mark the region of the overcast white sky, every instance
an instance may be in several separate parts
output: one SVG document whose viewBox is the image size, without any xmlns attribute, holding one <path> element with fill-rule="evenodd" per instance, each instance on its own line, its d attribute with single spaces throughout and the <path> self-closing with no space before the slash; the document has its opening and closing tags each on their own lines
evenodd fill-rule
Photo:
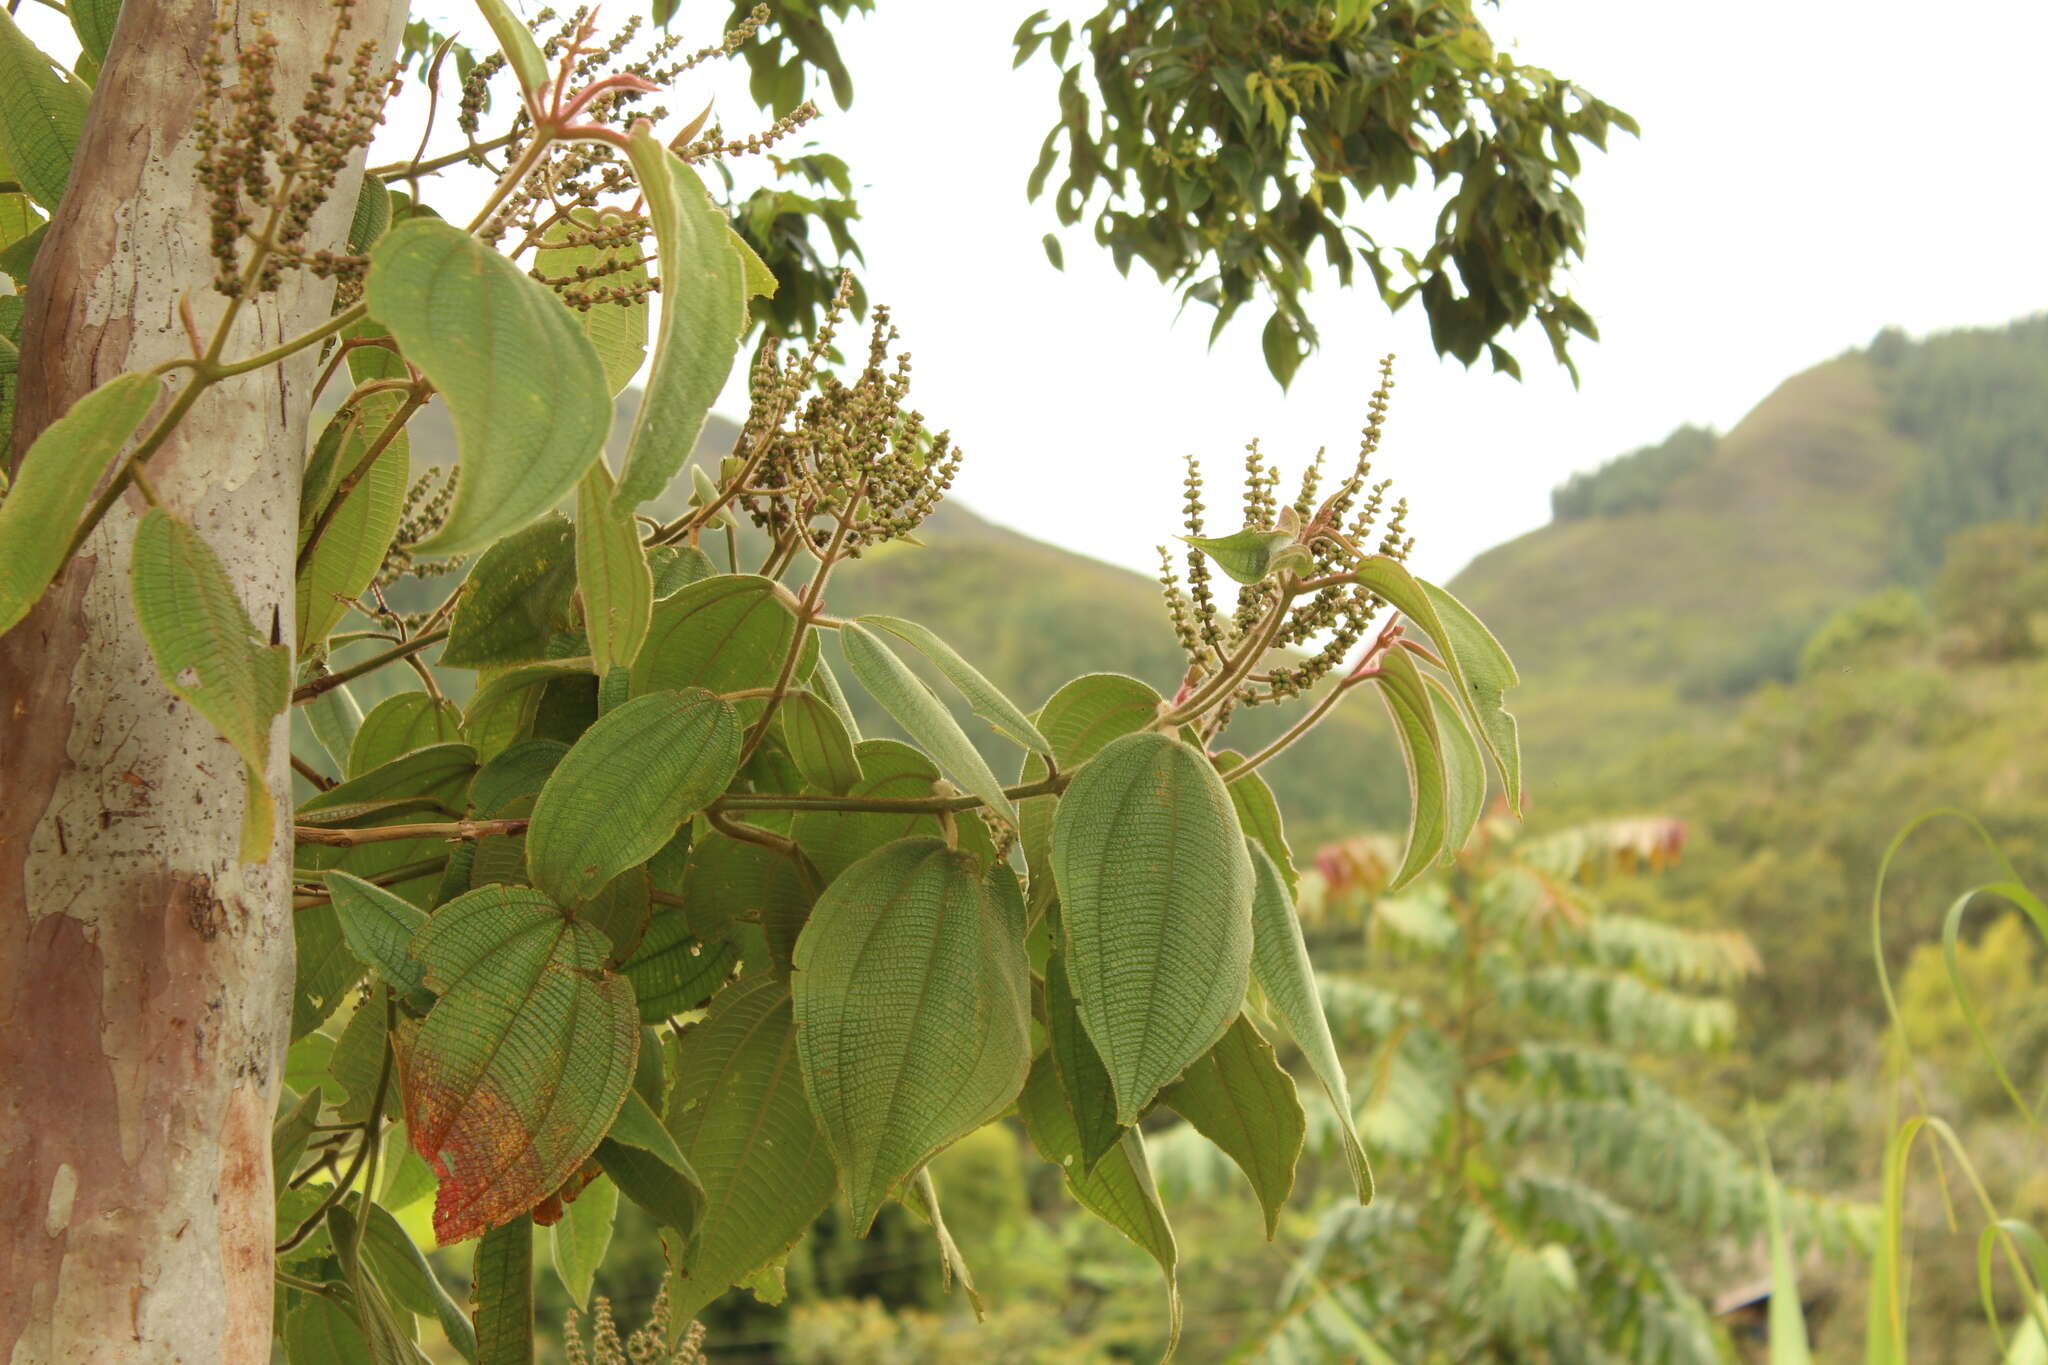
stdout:
<svg viewBox="0 0 2048 1365">
<path fill-rule="evenodd" d="M 1081 230 L 1068 231 L 1064 274 L 1049 266 L 1038 243 L 1054 219 L 1022 186 L 1054 111 L 1055 72 L 1045 63 L 1011 71 L 1010 33 L 1039 0 L 878 0 L 876 14 L 847 25 L 841 41 L 857 85 L 853 106 L 812 125 L 818 144 L 847 158 L 858 180 L 870 295 L 890 303 L 916 361 L 916 403 L 969 452 L 957 493 L 980 513 L 1050 541 L 1150 572 L 1154 545 L 1178 529 L 1179 460 L 1191 451 L 1233 470 L 1250 436 L 1293 469 L 1323 443 L 1340 452 L 1353 442 L 1380 354 L 1398 352 L 1400 384 L 1380 467 L 1413 502 L 1421 571 L 1446 578 L 1478 551 L 1546 521 L 1548 490 L 1567 475 L 1695 421 L 1726 429 L 1780 380 L 1895 323 L 1915 332 L 2006 320 L 2048 306 L 2041 119 L 2048 2 L 1992 0 L 1948 11 L 1899 0 L 1507 0 L 1484 13 L 1496 38 L 1638 116 L 1644 135 L 1589 156 L 1581 181 L 1590 248 L 1570 287 L 1599 322 L 1603 340 L 1576 348 L 1584 385 L 1575 391 L 1537 334 L 1519 340 L 1524 382 L 1435 359 L 1419 309 L 1389 317 L 1372 295 L 1327 289 L 1313 300 L 1324 343 L 1284 395 L 1267 375 L 1257 345 L 1264 314 L 1248 309 L 1212 350 L 1204 308 L 1175 321 L 1176 297 L 1146 275 L 1122 279 Z M 683 0 L 677 26 L 707 42 L 729 9 L 723 0 Z M 719 81 L 728 130 L 758 126 L 736 69 Z M 416 10 L 444 16 L 474 43 L 488 32 L 463 0 L 430 0 Z M 1426 205 L 1374 209 L 1427 221 Z M 640 9 L 635 0 L 613 0 L 614 18 Z M 1095 4 L 1053 6 L 1081 17 Z M 38 38 L 47 12 L 29 7 Z"/>
</svg>

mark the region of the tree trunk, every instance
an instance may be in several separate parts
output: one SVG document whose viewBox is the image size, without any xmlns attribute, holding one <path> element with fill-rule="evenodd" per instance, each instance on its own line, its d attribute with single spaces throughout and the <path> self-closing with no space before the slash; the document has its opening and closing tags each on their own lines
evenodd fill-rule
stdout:
<svg viewBox="0 0 2048 1365">
<path fill-rule="evenodd" d="M 241 865 L 236 857 L 245 786 L 235 752 L 161 684 L 131 614 L 127 573 L 139 505 L 131 492 L 26 619 L 0 639 L 0 1359 L 15 1365 L 116 1361 L 267 1362 L 269 1353 L 274 1241 L 270 1129 L 288 1033 L 293 954 L 287 818 L 264 863 Z M 334 11 L 318 0 L 216 6 L 203 0 L 126 0 L 60 210 L 37 260 L 25 310 L 16 451 L 92 387 L 188 351 L 178 305 L 187 298 L 204 333 L 220 313 L 194 138 L 202 58 L 217 17 L 248 42 L 258 9 L 278 41 L 280 117 L 289 122 L 327 45 Z M 253 620 L 289 643 L 298 488 L 315 356 L 307 355 L 226 383 L 206 394 L 149 468 L 165 504 L 214 546 Z M 331 313 L 332 284 L 298 273 L 243 311 L 226 357 L 243 356 L 316 325 Z M 340 246 L 352 215 L 361 154 L 312 230 L 310 246 Z M 372 37 L 393 53 L 404 5 L 360 0 L 348 46 Z M 274 731 L 269 795 L 288 811 L 287 726 Z"/>
</svg>

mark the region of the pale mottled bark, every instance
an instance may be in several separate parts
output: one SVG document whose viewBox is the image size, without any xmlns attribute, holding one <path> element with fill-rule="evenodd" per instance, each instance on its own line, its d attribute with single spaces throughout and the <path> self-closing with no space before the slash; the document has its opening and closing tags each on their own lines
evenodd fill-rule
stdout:
<svg viewBox="0 0 2048 1365">
<path fill-rule="evenodd" d="M 292 951 L 285 819 L 268 862 L 241 866 L 235 856 L 245 790 L 235 754 L 193 710 L 164 692 L 132 620 L 126 577 L 137 506 L 131 493 L 27 619 L 0 640 L 0 1312 L 0 1359 L 18 1365 L 124 1361 L 266 1362 L 269 1350 L 273 1240 L 269 1130 L 288 1030 Z M 37 261 L 26 312 L 16 450 L 92 387 L 185 351 L 177 304 L 187 296 L 204 330 L 219 313 L 192 132 L 202 54 L 217 14 L 249 36 L 248 15 L 264 9 L 279 41 L 286 118 L 325 46 L 332 12 L 318 0 L 215 6 L 202 0 L 127 0 L 63 206 Z M 289 639 L 298 483 L 313 357 L 208 392 L 150 467 L 163 500 L 216 547 L 253 620 Z M 317 325 L 331 311 L 331 285 L 298 275 L 242 316 L 230 359 Z M 402 4 L 362 0 L 355 29 L 394 50 Z M 339 244 L 356 194 L 353 174 L 315 228 L 315 245 Z M 289 799 L 285 726 L 278 722 L 269 782 L 273 799 Z"/>
</svg>

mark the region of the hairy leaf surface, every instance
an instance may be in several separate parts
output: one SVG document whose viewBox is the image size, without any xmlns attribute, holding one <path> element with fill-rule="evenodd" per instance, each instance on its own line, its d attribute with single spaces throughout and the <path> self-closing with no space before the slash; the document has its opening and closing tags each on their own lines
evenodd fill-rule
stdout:
<svg viewBox="0 0 2048 1365">
<path fill-rule="evenodd" d="M 989 809 L 1015 827 L 1019 816 L 997 778 L 945 706 L 873 633 L 851 622 L 839 628 L 840 641 L 853 672 L 872 697 L 968 791 L 981 798 Z"/>
<path fill-rule="evenodd" d="M 436 698 L 422 690 L 401 692 L 382 701 L 361 721 L 345 757 L 348 777 L 356 778 L 400 757 L 426 747 L 461 741 L 460 712 L 446 698 Z"/>
<path fill-rule="evenodd" d="M 0 18 L 0 155 L 24 191 L 45 209 L 54 212 L 66 188 L 76 148 L 81 137 L 91 93 L 84 84 L 60 74 L 53 63 L 22 31 L 10 12 Z"/>
<path fill-rule="evenodd" d="M 577 564 L 574 532 L 569 522 L 553 512 L 495 542 L 474 562 L 450 622 L 450 637 L 440 663 L 453 667 L 478 668 L 537 662 L 550 656 L 550 643 L 569 628 L 571 603 L 576 586 Z"/>
<path fill-rule="evenodd" d="M 597 674 L 603 678 L 613 669 L 629 668 L 647 636 L 653 611 L 653 580 L 641 542 L 639 527 L 631 515 L 614 511 L 611 498 L 611 477 L 601 460 L 590 467 L 579 484 L 575 530 L 575 569 L 585 611 L 585 625 Z"/>
<path fill-rule="evenodd" d="M 915 622 L 887 616 L 870 615 L 859 618 L 861 623 L 898 636 L 930 660 L 969 703 L 974 713 L 989 722 L 1000 733 L 1027 749 L 1050 753 L 1050 743 L 1016 705 L 933 631 Z"/>
<path fill-rule="evenodd" d="M 1156 715 L 1161 698 L 1151 687 L 1129 676 L 1108 673 L 1084 675 L 1060 687 L 1038 712 L 1037 725 L 1052 746 L 1053 755 L 1062 771 L 1073 772 L 1112 740 L 1145 727 Z M 1021 804 L 1020 840 L 1030 876 L 1028 910 L 1034 924 L 1056 897 L 1056 885 L 1051 868 L 1052 827 L 1057 796 L 1028 797 Z M 1043 779 L 1047 772 L 1043 757 L 1034 753 L 1026 759 L 1021 778 L 1026 782 Z"/>
<path fill-rule="evenodd" d="M 1237 1164 L 1250 1182 L 1264 1212 L 1268 1241 L 1276 1235 L 1279 1213 L 1294 1185 L 1295 1169 L 1304 1143 L 1306 1123 L 1293 1080 L 1278 1062 L 1274 1050 L 1247 1018 L 1241 1014 L 1211 1050 L 1189 1067 L 1180 1080 L 1163 1090 L 1160 1101 L 1182 1116 Z"/>
<path fill-rule="evenodd" d="M 1415 879 L 1444 849 L 1446 830 L 1446 799 L 1442 744 L 1429 691 L 1412 659 L 1405 651 L 1395 650 L 1385 656 L 1375 680 L 1393 723 L 1408 774 L 1411 796 L 1408 829 L 1401 863 L 1388 885 L 1394 891 Z"/>
</svg>

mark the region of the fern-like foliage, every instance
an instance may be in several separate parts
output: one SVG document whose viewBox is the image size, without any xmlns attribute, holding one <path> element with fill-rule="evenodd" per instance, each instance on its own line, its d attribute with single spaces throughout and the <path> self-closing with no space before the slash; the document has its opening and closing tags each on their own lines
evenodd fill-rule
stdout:
<svg viewBox="0 0 2048 1365">
<path fill-rule="evenodd" d="M 1533 839 L 1492 818 L 1439 876 L 1388 895 L 1383 890 L 1393 863 L 1375 838 L 1322 850 L 1302 901 L 1323 932 L 1364 928 L 1365 968 L 1322 977 L 1325 1008 L 1349 1064 L 1358 1129 L 1373 1153 L 1383 1194 L 1373 1205 L 1332 1207 L 1307 1235 L 1274 1317 L 1242 1345 L 1238 1359 L 1259 1362 L 1329 1359 L 1677 1363 L 1721 1362 L 1729 1346 L 1703 1301 L 1702 1250 L 1752 1248 L 1767 1229 L 1767 1175 L 1664 1078 L 1736 1039 L 1739 1022 L 1729 990 L 1762 969 L 1756 950 L 1742 934 L 1607 908 L 1614 881 L 1666 868 L 1683 852 L 1684 827 L 1657 817 L 1607 821 Z M 1784 1220 L 1799 1240 L 1835 1249 L 1863 1240 L 1869 1219 L 1862 1208 L 1794 1193 L 1784 1199 Z M 1234 1172 L 1170 1129 L 1151 1146 L 1163 1186 L 1196 1197 L 1227 1188 Z M 1307 1104 L 1309 1148 L 1335 1159 L 1338 1126 L 1326 1107 Z"/>
</svg>

